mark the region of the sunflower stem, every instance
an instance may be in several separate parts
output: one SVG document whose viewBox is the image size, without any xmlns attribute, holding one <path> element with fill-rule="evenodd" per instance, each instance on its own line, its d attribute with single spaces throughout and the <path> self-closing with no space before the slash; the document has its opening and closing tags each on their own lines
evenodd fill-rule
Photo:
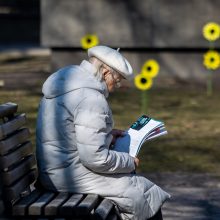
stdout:
<svg viewBox="0 0 220 220">
<path fill-rule="evenodd" d="M 213 92 L 212 79 L 212 73 L 211 70 L 207 76 L 207 96 L 211 96 Z"/>
<path fill-rule="evenodd" d="M 214 50 L 215 49 L 215 45 L 214 42 L 210 41 L 209 42 L 209 48 L 210 50 Z"/>
<path fill-rule="evenodd" d="M 142 91 L 141 94 L 141 112 L 142 114 L 146 114 L 147 113 L 148 101 L 148 94 L 146 90 L 144 91 Z"/>
</svg>

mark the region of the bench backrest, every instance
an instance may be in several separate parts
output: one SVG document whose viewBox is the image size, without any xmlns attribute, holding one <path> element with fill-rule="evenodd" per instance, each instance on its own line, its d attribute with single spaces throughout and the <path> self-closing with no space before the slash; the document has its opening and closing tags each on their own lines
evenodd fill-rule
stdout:
<svg viewBox="0 0 220 220">
<path fill-rule="evenodd" d="M 32 146 L 30 140 L 29 142 L 30 133 L 28 129 L 24 127 L 26 120 L 25 114 L 16 114 L 17 110 L 17 104 L 11 103 L 8 103 L 0 105 L 0 138 L 0 173 L 2 192 L 3 199 L 6 209 L 10 209 L 13 203 L 23 196 L 28 191 L 30 186 L 36 179 L 37 173 L 35 156 L 33 155 L 33 151 Z"/>
</svg>

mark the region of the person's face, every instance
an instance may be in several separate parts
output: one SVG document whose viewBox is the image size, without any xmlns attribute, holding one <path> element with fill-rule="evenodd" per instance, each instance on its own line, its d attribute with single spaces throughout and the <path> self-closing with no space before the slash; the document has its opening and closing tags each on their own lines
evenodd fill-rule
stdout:
<svg viewBox="0 0 220 220">
<path fill-rule="evenodd" d="M 114 88 L 118 88 L 120 87 L 120 83 L 123 77 L 118 73 L 117 72 L 113 72 L 110 70 L 104 67 L 104 79 L 107 85 L 107 87 L 109 92 L 112 92 L 116 89 Z"/>
</svg>

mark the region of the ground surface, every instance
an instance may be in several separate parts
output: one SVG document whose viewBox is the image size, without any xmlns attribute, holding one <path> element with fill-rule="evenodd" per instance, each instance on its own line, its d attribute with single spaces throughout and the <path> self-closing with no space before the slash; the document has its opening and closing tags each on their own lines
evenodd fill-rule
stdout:
<svg viewBox="0 0 220 220">
<path fill-rule="evenodd" d="M 163 212 L 166 219 L 205 219 L 209 220 L 214 219 L 220 219 L 220 176 L 219 172 L 220 168 L 220 147 L 219 149 L 220 122 L 219 109 L 220 111 L 219 91 L 214 91 L 213 96 L 207 97 L 205 93 L 205 88 L 200 86 L 185 85 L 183 86 L 172 86 L 168 87 L 154 88 L 148 93 L 148 106 L 146 113 L 164 121 L 167 127 L 169 135 L 150 142 L 143 147 L 139 156 L 141 162 L 138 171 L 165 189 L 172 195 L 172 199 L 164 205 Z M 32 56 L 26 53 L 21 54 L 17 53 L 0 53 L 0 80 L 3 80 L 4 86 L 0 88 L 0 103 L 11 101 L 19 104 L 19 112 L 27 112 L 28 122 L 28 126 L 31 127 L 32 141 L 35 141 L 34 130 L 38 104 L 41 96 L 41 88 L 43 81 L 47 78 L 50 73 L 49 63 L 50 57 L 48 53 L 38 53 L 38 56 Z M 128 90 L 125 88 L 111 96 L 109 100 L 113 111 L 116 127 L 126 129 L 141 113 L 141 92 L 133 88 Z"/>
<path fill-rule="evenodd" d="M 167 220 L 172 220 L 176 219 L 181 220 L 189 220 L 193 219 L 202 220 L 220 220 L 220 179 L 214 175 L 212 175 L 205 173 L 201 174 L 183 173 L 173 172 L 171 173 L 145 174 L 145 176 L 162 186 L 165 190 L 171 194 L 171 199 L 164 204 L 163 209 L 164 219 Z"/>
</svg>

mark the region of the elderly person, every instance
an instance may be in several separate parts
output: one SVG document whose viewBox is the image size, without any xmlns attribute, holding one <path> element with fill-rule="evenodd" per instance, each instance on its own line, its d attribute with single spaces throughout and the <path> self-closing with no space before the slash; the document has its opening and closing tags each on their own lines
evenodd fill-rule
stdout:
<svg viewBox="0 0 220 220">
<path fill-rule="evenodd" d="M 37 158 L 39 170 L 39 180 L 44 187 L 50 190 L 79 193 L 89 193 L 98 194 L 111 200 L 118 206 L 122 219 L 128 219 L 143 220 L 155 216 L 154 219 L 162 219 L 160 208 L 169 195 L 158 186 L 147 179 L 138 175 L 133 172 L 138 165 L 139 161 L 138 158 L 133 158 L 127 153 L 114 151 L 111 146 L 117 136 L 123 135 L 120 130 L 113 130 L 113 123 L 112 114 L 106 99 L 113 90 L 120 86 L 120 81 L 124 78 L 129 80 L 133 78 L 133 73 L 132 68 L 127 60 L 117 51 L 111 48 L 104 46 L 96 46 L 88 50 L 89 61 L 84 60 L 79 66 L 75 65 L 65 67 L 52 74 L 45 82 L 42 89 L 44 96 L 41 101 L 38 114 L 36 136 L 37 134 Z"/>
</svg>

